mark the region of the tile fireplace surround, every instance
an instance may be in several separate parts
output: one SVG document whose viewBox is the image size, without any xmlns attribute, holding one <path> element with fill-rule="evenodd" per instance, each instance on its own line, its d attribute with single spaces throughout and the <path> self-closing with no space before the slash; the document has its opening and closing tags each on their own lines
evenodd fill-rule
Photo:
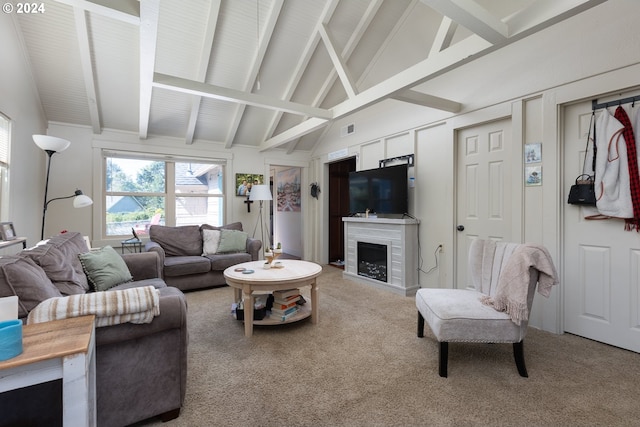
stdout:
<svg viewBox="0 0 640 427">
<path fill-rule="evenodd" d="M 348 217 L 343 217 L 345 232 L 345 269 L 343 273 L 343 277 L 379 287 L 406 296 L 414 295 L 419 287 L 417 278 L 418 252 L 417 241 L 419 220 L 413 219 L 366 218 Z M 362 242 L 385 246 L 387 251 L 387 281 L 385 282 L 358 274 L 358 242 Z"/>
</svg>

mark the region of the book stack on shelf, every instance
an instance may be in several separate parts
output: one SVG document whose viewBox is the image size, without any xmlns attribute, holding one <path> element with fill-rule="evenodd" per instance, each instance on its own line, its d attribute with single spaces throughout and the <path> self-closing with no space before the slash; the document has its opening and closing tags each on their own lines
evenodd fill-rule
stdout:
<svg viewBox="0 0 640 427">
<path fill-rule="evenodd" d="M 273 319 L 279 319 L 284 321 L 295 315 L 298 310 L 298 301 L 302 298 L 298 289 L 291 289 L 287 290 L 273 291 L 273 303 L 270 317 Z"/>
</svg>

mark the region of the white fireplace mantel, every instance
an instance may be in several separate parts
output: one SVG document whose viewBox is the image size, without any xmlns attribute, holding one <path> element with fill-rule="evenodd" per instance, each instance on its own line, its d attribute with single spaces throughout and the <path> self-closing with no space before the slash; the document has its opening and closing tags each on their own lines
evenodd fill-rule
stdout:
<svg viewBox="0 0 640 427">
<path fill-rule="evenodd" d="M 419 220 L 413 219 L 343 217 L 345 236 L 345 266 L 343 277 L 383 288 L 406 296 L 413 295 L 419 289 L 418 278 L 418 232 Z M 377 280 L 359 275 L 357 263 L 358 258 L 357 250 L 358 242 L 364 242 L 378 244 L 387 246 L 387 282 Z"/>
</svg>

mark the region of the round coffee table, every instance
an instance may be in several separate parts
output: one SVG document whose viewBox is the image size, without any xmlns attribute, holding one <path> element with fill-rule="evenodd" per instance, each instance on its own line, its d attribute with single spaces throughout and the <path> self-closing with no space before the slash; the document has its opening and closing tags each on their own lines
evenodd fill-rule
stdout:
<svg viewBox="0 0 640 427">
<path fill-rule="evenodd" d="M 235 303 L 243 296 L 245 308 L 244 312 L 245 336 L 251 337 L 254 323 L 258 324 L 281 324 L 299 320 L 311 316 L 312 323 L 318 323 L 318 292 L 316 279 L 322 271 L 322 266 L 311 262 L 298 260 L 282 260 L 280 264 L 282 268 L 264 269 L 264 261 L 255 261 L 238 264 L 225 269 L 224 276 L 228 285 L 234 288 Z M 259 291 L 267 292 L 304 287 L 311 286 L 311 301 L 306 302 L 312 306 L 310 312 L 306 307 L 301 316 L 293 316 L 290 321 L 273 321 L 265 320 L 257 322 L 253 320 L 254 292 Z M 249 275 L 235 269 L 241 268 L 255 271 Z"/>
</svg>

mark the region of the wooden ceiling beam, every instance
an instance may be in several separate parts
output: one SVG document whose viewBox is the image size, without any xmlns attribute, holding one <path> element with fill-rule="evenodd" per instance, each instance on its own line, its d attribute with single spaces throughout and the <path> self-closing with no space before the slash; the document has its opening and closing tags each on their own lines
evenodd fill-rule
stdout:
<svg viewBox="0 0 640 427">
<path fill-rule="evenodd" d="M 244 90 L 248 92 L 255 86 L 259 84 L 259 72 L 265 57 L 267 48 L 272 37 L 279 16 L 285 0 L 276 0 L 273 4 L 268 17 L 261 34 L 257 36 L 259 40 L 256 54 L 247 79 L 244 85 Z M 225 148 L 231 148 L 239 127 L 247 105 L 243 103 L 238 103 L 236 107 L 229 129 L 228 133 L 225 139 Z M 259 6 L 259 2 L 256 4 Z"/>
<path fill-rule="evenodd" d="M 102 129 L 98 105 L 98 101 L 95 81 L 93 63 L 91 57 L 91 51 L 87 27 L 86 14 L 84 9 L 73 7 L 74 19 L 79 49 L 80 61 L 85 88 L 90 119 L 94 134 L 100 134 Z"/>
<path fill-rule="evenodd" d="M 140 1 L 136 0 L 95 0 L 91 1 L 83 0 L 54 0 L 60 3 L 117 20 L 135 25 L 140 25 Z"/>
<path fill-rule="evenodd" d="M 140 12 L 141 20 L 139 41 L 140 43 L 140 62 L 139 66 L 140 76 L 140 93 L 139 100 L 140 104 L 139 113 L 139 137 L 142 139 L 147 139 L 150 114 L 151 103 L 155 62 L 157 43 L 160 0 L 142 0 L 140 4 Z"/>
<path fill-rule="evenodd" d="M 468 29 L 482 38 L 493 44 L 498 44 L 504 42 L 509 36 L 507 25 L 473 0 L 421 0 L 424 4 Z"/>
<path fill-rule="evenodd" d="M 330 110 L 312 107 L 307 105 L 275 99 L 271 97 L 246 92 L 214 85 L 203 83 L 159 73 L 154 73 L 153 86 L 160 88 L 226 101 L 246 104 L 262 108 L 285 111 L 289 113 L 321 118 L 326 120 L 332 118 L 332 114 Z"/>
<path fill-rule="evenodd" d="M 208 17 L 204 40 L 200 52 L 200 57 L 198 69 L 196 73 L 196 80 L 203 82 L 205 81 L 212 50 L 214 37 L 219 17 L 220 8 L 221 4 L 221 0 L 212 0 L 209 10 L 209 17 Z M 189 145 L 193 143 L 194 135 L 201 104 L 202 97 L 194 94 L 191 98 L 191 107 L 185 135 L 185 143 Z"/>
</svg>

